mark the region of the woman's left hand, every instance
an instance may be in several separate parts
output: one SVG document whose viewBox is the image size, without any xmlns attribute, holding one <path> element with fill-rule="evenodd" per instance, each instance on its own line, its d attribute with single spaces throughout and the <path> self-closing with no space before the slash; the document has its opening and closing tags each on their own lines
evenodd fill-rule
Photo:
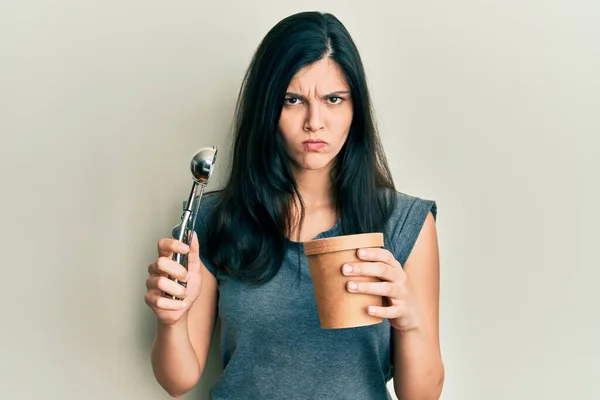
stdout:
<svg viewBox="0 0 600 400">
<path fill-rule="evenodd" d="M 347 283 L 347 290 L 352 293 L 363 293 L 383 296 L 384 306 L 369 305 L 368 314 L 378 317 L 388 319 L 392 327 L 398 331 L 404 332 L 416 329 L 420 326 L 421 317 L 417 304 L 408 284 L 407 277 L 401 265 L 388 250 L 380 248 L 367 248 L 357 250 L 357 255 L 361 262 L 342 265 L 342 273 L 346 276 L 366 276 L 379 278 L 382 282 L 359 282 L 351 280 Z"/>
</svg>

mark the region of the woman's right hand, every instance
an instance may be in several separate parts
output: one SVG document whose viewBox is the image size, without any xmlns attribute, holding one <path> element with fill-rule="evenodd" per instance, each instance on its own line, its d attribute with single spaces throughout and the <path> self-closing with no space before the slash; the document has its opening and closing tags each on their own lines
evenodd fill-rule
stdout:
<svg viewBox="0 0 600 400">
<path fill-rule="evenodd" d="M 155 313 L 160 323 L 168 325 L 174 325 L 184 317 L 200 293 L 201 283 L 199 248 L 196 232 L 193 233 L 191 248 L 176 239 L 168 238 L 160 239 L 158 243 L 158 258 L 147 267 L 149 275 L 146 281 L 147 291 L 145 295 L 145 302 Z M 184 254 L 188 253 L 188 270 L 172 259 L 174 253 Z M 168 276 L 187 283 L 187 288 L 172 280 Z M 176 298 L 183 298 L 183 300 L 178 300 L 162 296 L 164 292 Z"/>
</svg>

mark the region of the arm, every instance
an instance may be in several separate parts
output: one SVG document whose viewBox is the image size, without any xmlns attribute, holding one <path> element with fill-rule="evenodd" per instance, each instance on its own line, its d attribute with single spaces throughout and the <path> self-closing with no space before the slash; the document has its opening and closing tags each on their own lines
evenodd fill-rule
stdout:
<svg viewBox="0 0 600 400">
<path fill-rule="evenodd" d="M 431 212 L 427 218 L 411 253 L 403 268 L 405 272 L 408 286 L 420 308 L 421 319 L 416 323 L 414 328 L 406 331 L 393 330 L 394 350 L 394 390 L 399 400 L 438 400 L 441 394 L 445 375 L 440 349 L 439 336 L 439 256 L 436 226 Z"/>
<path fill-rule="evenodd" d="M 152 367 L 156 378 L 160 385 L 173 397 L 179 397 L 193 388 L 201 378 L 205 367 L 214 329 L 217 310 L 217 282 L 215 277 L 208 271 L 201 261 L 200 265 L 201 281 L 202 282 L 200 294 L 188 311 L 177 323 L 171 325 L 158 322 L 156 334 L 153 344 L 151 356 Z"/>
</svg>

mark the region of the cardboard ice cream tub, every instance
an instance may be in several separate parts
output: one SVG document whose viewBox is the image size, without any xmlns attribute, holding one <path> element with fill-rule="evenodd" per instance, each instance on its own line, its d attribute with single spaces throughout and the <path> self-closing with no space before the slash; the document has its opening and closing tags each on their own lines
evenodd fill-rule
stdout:
<svg viewBox="0 0 600 400">
<path fill-rule="evenodd" d="M 328 329 L 350 328 L 381 323 L 383 319 L 368 314 L 367 310 L 370 305 L 380 306 L 384 303 L 381 296 L 349 292 L 346 288 L 347 282 L 351 280 L 355 282 L 379 282 L 379 278 L 360 276 L 347 276 L 342 273 L 342 266 L 347 263 L 351 264 L 361 262 L 356 253 L 359 248 L 370 248 L 383 247 L 384 243 L 383 233 L 369 233 L 365 234 L 345 235 L 308 241 L 303 243 L 304 252 L 307 257 L 313 284 L 321 328 Z"/>
</svg>

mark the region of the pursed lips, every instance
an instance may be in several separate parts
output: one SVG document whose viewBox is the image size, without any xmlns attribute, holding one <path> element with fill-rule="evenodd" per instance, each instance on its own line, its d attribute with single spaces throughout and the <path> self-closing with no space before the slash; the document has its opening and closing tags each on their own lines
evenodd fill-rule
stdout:
<svg viewBox="0 0 600 400">
<path fill-rule="evenodd" d="M 315 151 L 321 149 L 327 145 L 328 144 L 324 141 L 320 139 L 308 139 L 303 142 L 304 147 L 309 151 Z"/>
</svg>

